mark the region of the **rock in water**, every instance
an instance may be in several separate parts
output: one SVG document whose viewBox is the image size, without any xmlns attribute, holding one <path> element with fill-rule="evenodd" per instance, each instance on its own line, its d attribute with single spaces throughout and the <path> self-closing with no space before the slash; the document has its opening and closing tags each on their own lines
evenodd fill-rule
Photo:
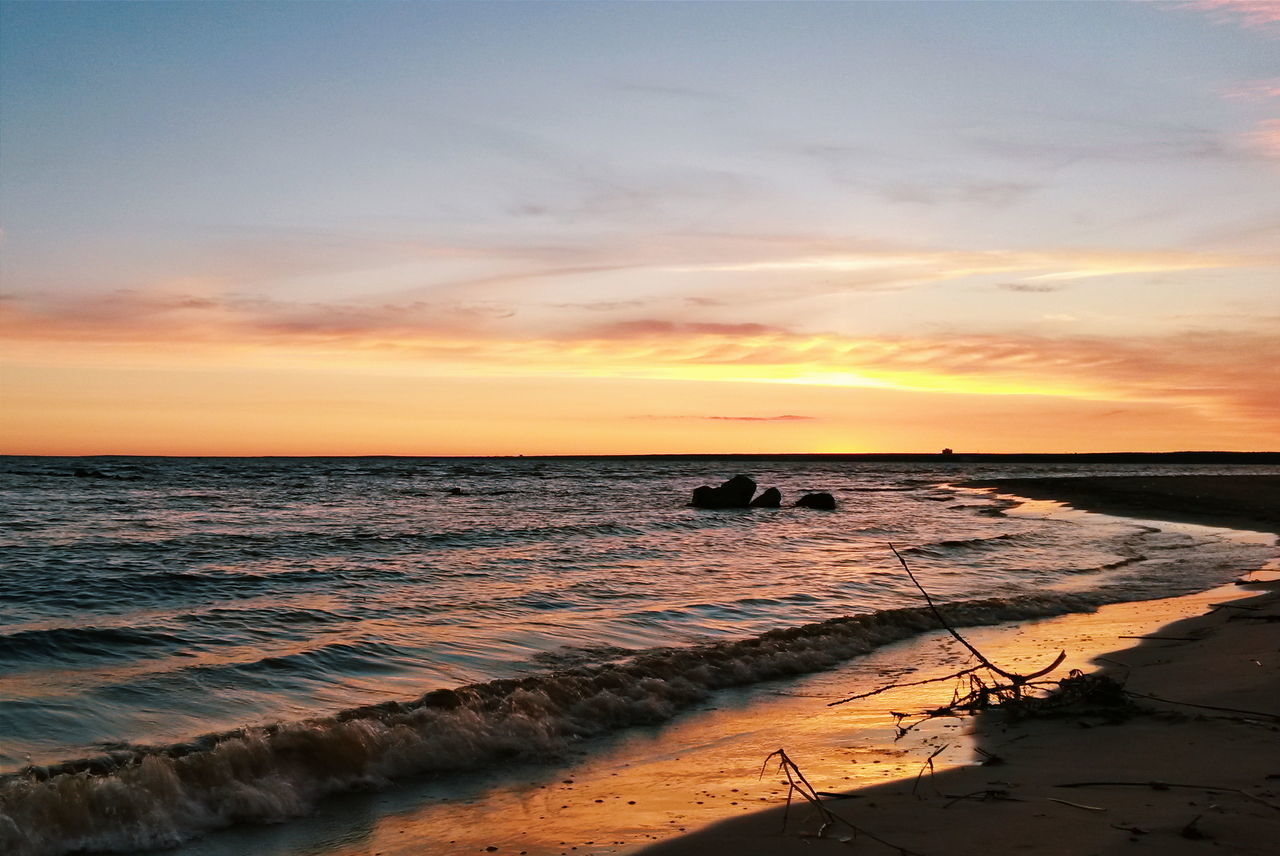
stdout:
<svg viewBox="0 0 1280 856">
<path fill-rule="evenodd" d="M 737 475 L 727 481 L 719 488 L 727 497 L 731 507 L 748 507 L 755 492 L 757 484 L 751 479 L 743 475 Z"/>
<path fill-rule="evenodd" d="M 750 507 L 769 508 L 778 508 L 781 504 L 781 492 L 776 487 L 772 487 L 765 490 L 750 503 Z"/>
<path fill-rule="evenodd" d="M 691 505 L 701 508 L 748 508 L 755 491 L 756 483 L 746 476 L 738 475 L 725 482 L 718 487 L 701 486 L 694 490 Z"/>
<path fill-rule="evenodd" d="M 796 502 L 796 506 L 821 510 L 835 510 L 836 504 L 834 497 L 830 493 L 824 492 L 805 494 Z"/>
</svg>

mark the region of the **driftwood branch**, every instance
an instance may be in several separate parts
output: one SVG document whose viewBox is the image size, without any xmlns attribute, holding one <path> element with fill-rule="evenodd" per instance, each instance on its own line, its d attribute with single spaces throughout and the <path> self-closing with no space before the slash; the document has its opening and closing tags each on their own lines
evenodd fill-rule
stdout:
<svg viewBox="0 0 1280 856">
<path fill-rule="evenodd" d="M 1063 788 L 1102 787 L 1145 787 L 1155 790 L 1187 789 L 1227 793 L 1233 793 L 1274 810 L 1280 811 L 1280 805 L 1264 799 L 1240 788 L 1194 783 L 1175 783 L 1159 781 L 1087 781 L 1083 782 L 1060 783 L 1053 786 Z"/>
<path fill-rule="evenodd" d="M 888 544 L 889 548 L 898 560 L 912 582 L 921 593 L 932 612 L 942 626 L 980 662 L 983 666 L 1001 676 L 1011 680 L 1017 677 L 995 665 L 948 623 L 925 588 L 919 582 L 905 560 L 892 544 Z"/>
<path fill-rule="evenodd" d="M 978 665 L 948 675 L 911 682 L 890 684 L 867 692 L 854 695 L 837 701 L 829 702 L 827 706 L 835 706 L 875 696 L 891 690 L 913 687 L 956 679 L 977 671 L 985 667 Z"/>
<path fill-rule="evenodd" d="M 930 776 L 930 783 L 933 784 L 933 777 L 935 773 L 934 759 L 950 746 L 949 743 L 943 745 L 930 754 L 922 766 L 913 784 L 912 791 L 912 795 L 916 794 L 922 778 L 927 769 Z"/>
<path fill-rule="evenodd" d="M 1135 691 L 1125 690 L 1125 695 L 1132 697 L 1181 706 L 1241 715 L 1247 717 L 1280 721 L 1280 714 L 1272 712 L 1256 711 L 1220 706 L 1200 704 L 1174 700 Z"/>
<path fill-rule="evenodd" d="M 787 800 L 783 815 L 783 831 L 785 832 L 793 800 L 796 795 L 807 801 L 822 822 L 815 837 L 823 838 L 826 832 L 841 824 L 850 830 L 851 837 L 838 839 L 843 843 L 849 843 L 859 835 L 897 851 L 902 856 L 922 856 L 917 852 L 879 837 L 834 812 L 824 804 L 822 797 L 826 792 L 816 791 L 793 760 L 788 756 L 782 747 L 767 755 L 761 769 L 761 778 L 768 767 L 771 760 L 777 759 L 778 770 L 785 775 L 788 786 Z"/>
<path fill-rule="evenodd" d="M 890 549 L 915 587 L 919 591 L 939 625 L 977 660 L 978 664 L 944 676 L 909 682 L 894 683 L 828 703 L 833 706 L 871 697 L 893 690 L 947 681 L 968 680 L 967 688 L 962 684 L 954 690 L 950 703 L 917 714 L 892 712 L 900 738 L 920 724 L 936 717 L 961 715 L 1003 705 L 1018 706 L 1026 701 L 1025 694 L 1026 689 L 1044 686 L 1035 682 L 1058 668 L 1067 656 L 1064 650 L 1048 665 L 1029 674 L 1019 674 L 1001 667 L 985 655 L 951 624 L 894 545 L 888 544 Z M 904 724 L 910 717 L 917 717 L 908 724 Z"/>
</svg>

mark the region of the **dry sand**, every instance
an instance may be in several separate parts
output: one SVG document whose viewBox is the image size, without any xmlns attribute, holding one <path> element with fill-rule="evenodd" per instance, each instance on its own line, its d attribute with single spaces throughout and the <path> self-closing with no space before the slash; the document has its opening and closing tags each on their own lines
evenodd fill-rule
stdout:
<svg viewBox="0 0 1280 856">
<path fill-rule="evenodd" d="M 1167 627 L 1156 638 L 1105 658 L 1105 671 L 1124 680 L 1127 691 L 1173 701 L 1134 698 L 1142 710 L 1116 723 L 1098 712 L 1013 722 L 997 711 L 975 719 L 978 745 L 1004 763 L 966 766 L 938 774 L 913 793 L 912 781 L 891 783 L 823 802 L 829 809 L 892 847 L 855 833 L 839 823 L 818 839 L 819 819 L 807 805 L 793 806 L 784 832 L 782 807 L 734 819 L 644 850 L 644 856 L 861 853 L 917 853 L 932 856 L 1003 853 L 1063 854 L 1280 854 L 1280 595 L 1275 584 L 1258 584 L 1264 594 Z M 1049 479 L 985 484 L 1006 492 L 1064 499 L 1083 509 L 1224 524 L 1224 506 L 1236 525 L 1276 532 L 1276 477 L 1155 477 L 1147 479 Z M 1065 481 L 1073 482 L 1057 493 L 1048 492 Z M 1062 786 L 1077 782 L 1098 783 L 1072 788 Z"/>
</svg>

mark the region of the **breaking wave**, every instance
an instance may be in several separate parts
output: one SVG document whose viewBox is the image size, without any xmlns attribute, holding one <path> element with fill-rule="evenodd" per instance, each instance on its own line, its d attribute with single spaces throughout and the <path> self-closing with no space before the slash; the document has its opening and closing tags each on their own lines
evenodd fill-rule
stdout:
<svg viewBox="0 0 1280 856">
<path fill-rule="evenodd" d="M 632 726 L 664 722 L 718 690 L 819 671 L 876 648 L 939 627 L 928 608 L 914 607 L 879 611 L 769 632 L 748 639 L 684 648 L 651 649 L 620 661 L 433 691 L 414 700 L 359 707 L 331 716 L 212 734 L 185 743 L 160 746 L 124 746 L 100 756 L 22 770 L 0 779 L 0 852 L 26 856 L 57 856 L 82 850 L 115 851 L 175 845 L 207 831 L 237 823 L 274 821 L 302 814 L 326 794 L 381 785 L 414 774 L 472 769 L 509 759 L 532 761 L 556 758 L 575 741 Z M 1051 594 L 963 601 L 945 606 L 950 622 L 970 626 L 1093 610 L 1103 599 L 1095 595 Z"/>
</svg>

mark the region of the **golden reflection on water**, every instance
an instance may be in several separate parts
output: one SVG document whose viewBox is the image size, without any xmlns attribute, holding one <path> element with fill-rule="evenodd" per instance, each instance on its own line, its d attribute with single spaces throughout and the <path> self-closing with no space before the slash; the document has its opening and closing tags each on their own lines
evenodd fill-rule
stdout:
<svg viewBox="0 0 1280 856">
<path fill-rule="evenodd" d="M 916 776 L 933 750 L 947 746 L 933 761 L 937 771 L 975 762 L 970 719 L 935 720 L 896 742 L 891 711 L 931 708 L 951 697 L 949 683 L 906 688 L 847 705 L 827 707 L 829 701 L 899 679 L 915 681 L 951 672 L 965 663 L 965 653 L 949 636 L 933 635 L 888 646 L 839 669 L 750 694 L 724 694 L 708 707 L 678 718 L 664 728 L 630 734 L 584 749 L 580 762 L 531 771 L 517 784 L 504 783 L 447 798 L 437 797 L 407 809 L 365 817 L 325 844 L 309 847 L 307 852 L 335 856 L 422 854 L 441 856 L 487 852 L 541 856 L 630 853 L 656 841 L 739 814 L 783 804 L 787 790 L 775 770 L 760 770 L 771 751 L 783 746 L 819 791 L 844 791 Z M 964 634 L 994 660 L 1012 669 L 1027 671 L 1050 662 L 1060 649 L 1069 651 L 1058 675 L 1072 668 L 1091 668 L 1090 658 L 1130 645 L 1120 636 L 1141 634 L 1239 593 L 1228 587 L 1186 598 L 1108 606 L 1096 614 L 1062 616 L 1026 624 L 967 629 Z M 835 805 L 856 818 L 856 799 Z"/>
</svg>

